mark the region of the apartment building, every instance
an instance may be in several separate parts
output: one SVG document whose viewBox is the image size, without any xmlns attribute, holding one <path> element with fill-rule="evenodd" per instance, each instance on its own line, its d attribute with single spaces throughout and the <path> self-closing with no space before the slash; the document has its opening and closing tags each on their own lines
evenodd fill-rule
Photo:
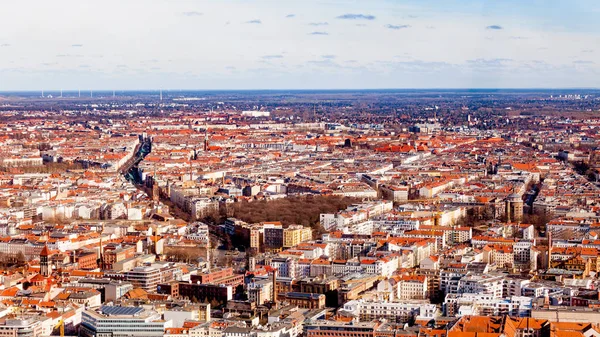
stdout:
<svg viewBox="0 0 600 337">
<path fill-rule="evenodd" d="M 488 294 L 494 296 L 494 298 L 501 298 L 503 293 L 504 275 L 482 274 L 468 274 L 458 280 L 455 293 L 450 287 L 448 294 L 456 293 L 461 294 L 465 293 L 480 294 Z"/>
<path fill-rule="evenodd" d="M 263 223 L 264 233 L 264 243 L 265 251 L 273 252 L 277 252 L 281 251 L 284 243 L 284 231 L 281 223 Z"/>
<path fill-rule="evenodd" d="M 428 298 L 428 281 L 426 276 L 422 275 L 407 275 L 400 278 L 398 286 L 399 291 L 398 298 L 401 300 L 420 300 Z"/>
<path fill-rule="evenodd" d="M 312 239 L 312 229 L 309 227 L 305 227 L 301 225 L 291 225 L 287 228 L 283 229 L 283 247 L 286 248 L 294 247 L 302 242 L 308 241 Z"/>
<path fill-rule="evenodd" d="M 368 322 L 377 319 L 385 319 L 393 323 L 405 323 L 417 317 L 426 318 L 431 318 L 435 317 L 437 310 L 436 306 L 425 301 L 403 301 L 395 302 L 375 301 L 353 300 L 343 304 L 343 311 L 356 317 L 362 322 Z"/>
<path fill-rule="evenodd" d="M 248 300 L 253 303 L 257 305 L 262 305 L 269 301 L 273 300 L 273 284 L 272 280 L 268 279 L 262 279 L 260 280 L 255 280 L 247 285 L 248 296 Z"/>
<path fill-rule="evenodd" d="M 532 304 L 532 297 L 514 296 L 503 298 L 496 298 L 492 295 L 480 294 L 466 294 L 447 294 L 443 305 L 445 314 L 450 317 L 455 316 L 479 315 L 486 316 L 499 316 L 506 315 L 516 317 L 526 317 L 531 314 Z"/>
</svg>

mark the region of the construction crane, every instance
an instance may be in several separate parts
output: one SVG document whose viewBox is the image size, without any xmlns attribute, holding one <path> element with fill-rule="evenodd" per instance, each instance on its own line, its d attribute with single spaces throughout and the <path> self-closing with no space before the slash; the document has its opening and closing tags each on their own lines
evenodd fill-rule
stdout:
<svg viewBox="0 0 600 337">
<path fill-rule="evenodd" d="M 434 220 L 434 225 L 432 226 L 436 228 L 441 226 L 441 220 L 444 213 L 443 211 L 435 211 L 433 216 Z"/>
<path fill-rule="evenodd" d="M 55 327 L 55 329 L 58 328 L 59 330 L 60 336 L 63 337 L 65 336 L 64 331 L 64 322 L 62 318 L 61 318 L 58 323 Z"/>
</svg>

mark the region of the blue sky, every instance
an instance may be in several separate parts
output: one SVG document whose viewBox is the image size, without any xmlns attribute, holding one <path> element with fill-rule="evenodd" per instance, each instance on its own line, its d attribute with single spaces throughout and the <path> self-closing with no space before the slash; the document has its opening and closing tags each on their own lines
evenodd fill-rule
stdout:
<svg viewBox="0 0 600 337">
<path fill-rule="evenodd" d="M 154 0 L 52 1 L 26 0 L 6 2 L 0 14 L 0 90 L 103 89 L 261 89 L 342 88 L 397 88 L 600 87 L 600 1 L 489 0 L 357 0 L 353 1 L 275 0 L 263 1 L 241 0 Z"/>
</svg>

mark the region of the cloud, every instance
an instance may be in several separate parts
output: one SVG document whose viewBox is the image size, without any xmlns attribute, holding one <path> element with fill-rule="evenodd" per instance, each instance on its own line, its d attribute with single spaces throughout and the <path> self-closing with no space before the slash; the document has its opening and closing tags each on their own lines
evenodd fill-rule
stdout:
<svg viewBox="0 0 600 337">
<path fill-rule="evenodd" d="M 572 62 L 575 64 L 594 64 L 595 62 L 587 60 L 576 60 Z"/>
<path fill-rule="evenodd" d="M 395 54 L 394 59 L 400 59 L 404 60 L 409 59 L 413 59 L 413 58 L 411 54 L 407 52 L 406 52 L 401 55 L 396 55 Z"/>
<path fill-rule="evenodd" d="M 510 39 L 515 40 L 524 40 L 529 39 L 528 37 L 518 36 L 511 36 Z"/>
<path fill-rule="evenodd" d="M 386 62 L 381 63 L 382 66 L 389 68 L 394 71 L 401 71 L 423 73 L 437 73 L 441 71 L 453 68 L 454 66 L 453 64 L 445 62 L 434 62 L 420 61 L 408 61 Z"/>
<path fill-rule="evenodd" d="M 357 20 L 374 20 L 376 17 L 372 15 L 360 14 L 345 14 L 337 17 L 338 19 Z"/>
<path fill-rule="evenodd" d="M 477 59 L 467 60 L 467 63 L 480 64 L 496 64 L 504 62 L 512 61 L 512 59 L 506 58 L 497 58 L 489 59 L 479 58 Z"/>
<path fill-rule="evenodd" d="M 334 59 L 337 57 L 334 55 L 329 54 L 327 55 L 321 55 L 322 58 L 327 59 Z"/>
<path fill-rule="evenodd" d="M 56 55 L 56 57 L 83 57 L 83 55 L 77 54 L 60 54 Z"/>
<path fill-rule="evenodd" d="M 498 25 L 489 25 L 491 26 L 487 26 L 486 29 L 491 30 L 502 30 L 503 28 L 502 26 Z"/>
<path fill-rule="evenodd" d="M 312 22 L 307 25 L 314 26 L 327 26 L 328 24 L 328 22 Z"/>
<path fill-rule="evenodd" d="M 181 13 L 185 16 L 192 17 L 198 16 L 202 16 L 203 14 L 203 13 L 196 11 L 189 11 Z"/>
<path fill-rule="evenodd" d="M 532 60 L 524 62 L 523 62 L 517 66 L 525 70 L 536 71 L 552 71 L 556 69 L 554 66 L 544 61 L 540 60 Z"/>
<path fill-rule="evenodd" d="M 306 65 L 311 65 L 319 67 L 339 68 L 341 68 L 341 66 L 330 59 L 325 59 L 323 60 L 314 60 L 308 61 L 307 60 Z"/>
<path fill-rule="evenodd" d="M 309 35 L 330 35 L 326 32 L 320 31 L 316 31 L 309 33 Z"/>
<path fill-rule="evenodd" d="M 244 23 L 249 24 L 262 24 L 262 21 L 258 19 L 256 19 L 254 20 L 247 21 Z"/>
<path fill-rule="evenodd" d="M 83 47 L 83 44 L 72 44 L 71 47 Z"/>
<path fill-rule="evenodd" d="M 283 55 L 279 54 L 276 54 L 272 55 L 267 55 L 261 57 L 264 59 L 280 59 L 284 57 Z"/>
<path fill-rule="evenodd" d="M 581 51 L 583 53 L 592 53 L 595 51 L 592 49 L 586 49 Z"/>
<path fill-rule="evenodd" d="M 3 43 L 5 44 L 0 44 L 0 47 L 10 47 L 11 45 L 7 43 Z"/>
<path fill-rule="evenodd" d="M 286 18 L 293 18 L 297 15 L 293 14 L 289 14 L 284 17 Z"/>
<path fill-rule="evenodd" d="M 479 58 L 477 59 L 467 60 L 466 63 L 467 65 L 472 67 L 481 69 L 492 68 L 505 67 L 514 60 L 506 58 L 495 58 L 489 59 Z"/>
<path fill-rule="evenodd" d="M 387 24 L 383 27 L 390 29 L 397 30 L 408 28 L 412 27 L 409 25 L 398 25 Z"/>
</svg>

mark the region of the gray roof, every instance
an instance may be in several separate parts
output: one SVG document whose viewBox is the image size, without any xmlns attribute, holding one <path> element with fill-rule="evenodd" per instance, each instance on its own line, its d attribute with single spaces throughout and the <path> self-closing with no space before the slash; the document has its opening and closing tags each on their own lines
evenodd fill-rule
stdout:
<svg viewBox="0 0 600 337">
<path fill-rule="evenodd" d="M 144 309 L 140 307 L 132 307 L 110 306 L 102 306 L 100 310 L 105 315 L 121 315 L 136 316 L 140 314 L 140 313 L 144 311 Z"/>
</svg>

